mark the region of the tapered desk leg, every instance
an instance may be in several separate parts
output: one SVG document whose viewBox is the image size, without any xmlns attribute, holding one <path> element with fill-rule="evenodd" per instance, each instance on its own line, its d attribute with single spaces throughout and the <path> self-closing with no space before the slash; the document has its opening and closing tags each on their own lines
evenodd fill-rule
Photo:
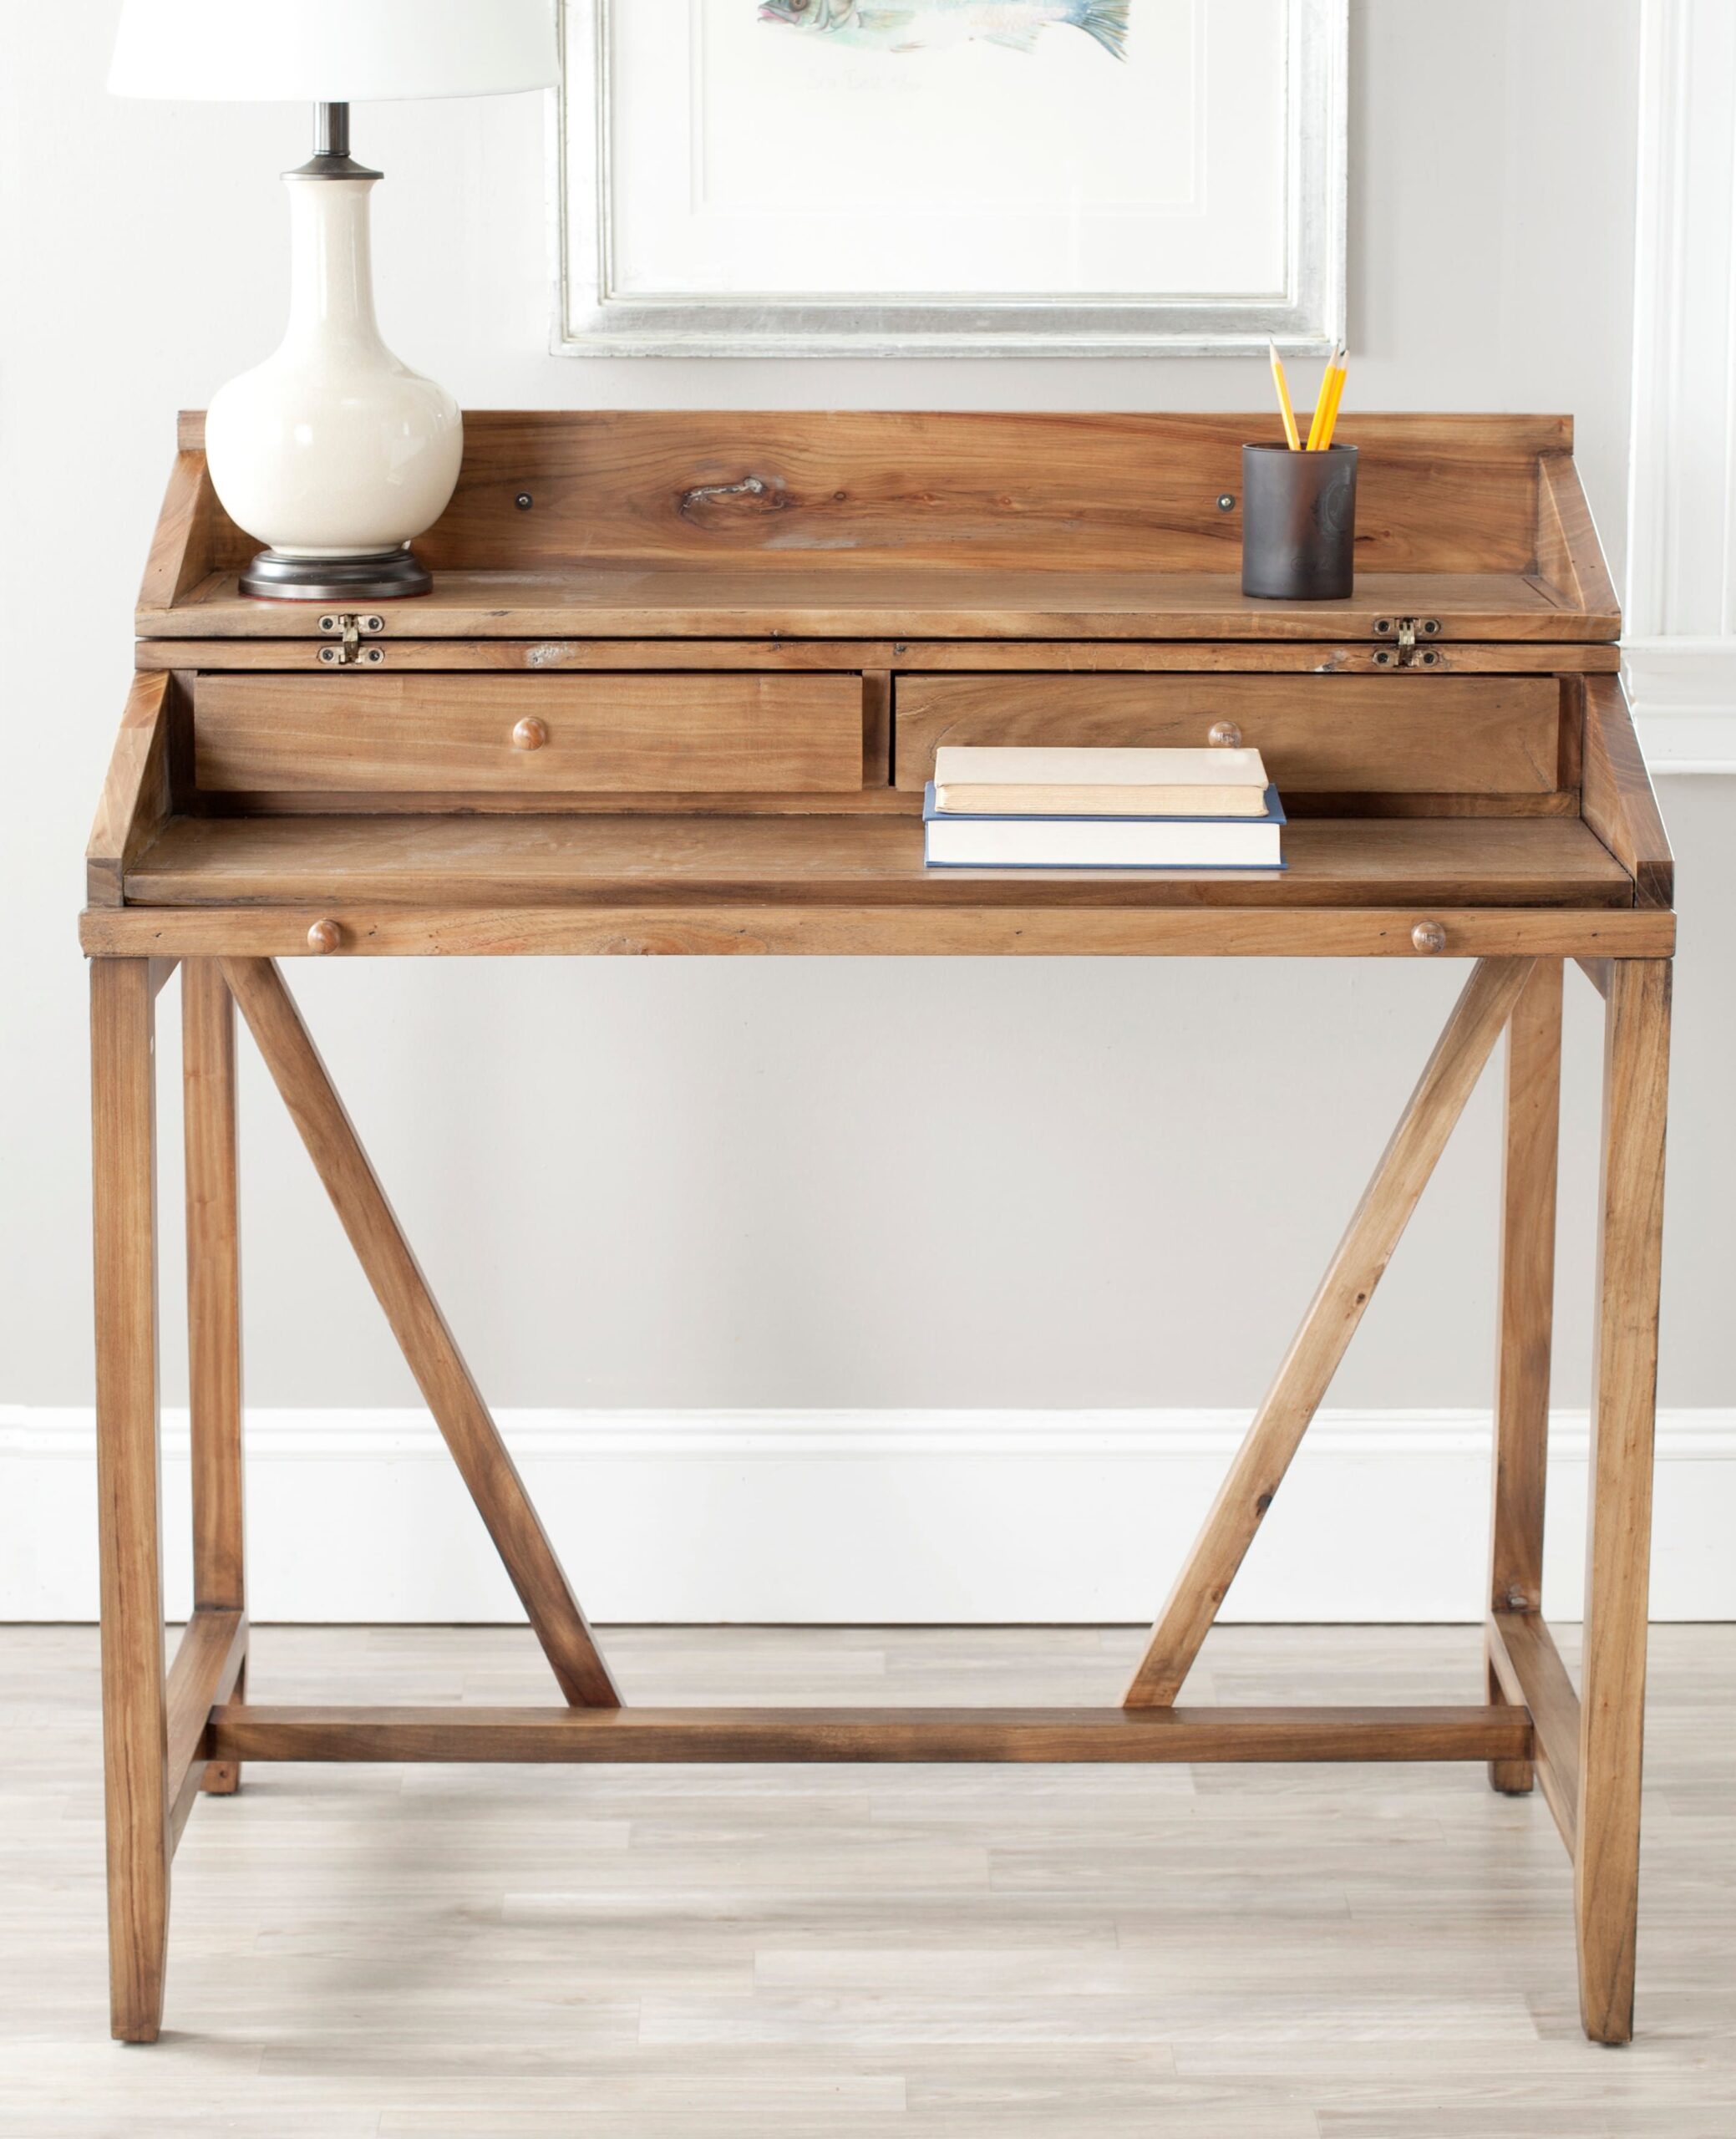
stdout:
<svg viewBox="0 0 1736 2139">
<path fill-rule="evenodd" d="M 186 960 L 181 968 L 192 1517 L 195 1600 L 201 1608 L 245 1613 L 242 1437 L 235 1004 L 216 960 Z M 202 1788 L 209 1794 L 231 1794 L 240 1786 L 239 1766 L 213 1761 L 205 1770 Z M 234 1700 L 242 1698 L 246 1664 Z"/>
<path fill-rule="evenodd" d="M 96 960 L 91 968 L 96 1403 L 99 1510 L 102 1661 L 112 2033 L 123 2041 L 154 2041 L 160 2030 L 166 1951 L 170 1838 L 160 1526 L 152 980 L 147 960 Z"/>
<path fill-rule="evenodd" d="M 1538 960 L 1508 1029 L 1494 1447 L 1490 1604 L 1496 1612 L 1541 1613 L 1556 1217 L 1563 968 L 1560 961 Z M 1535 1781 L 1533 1763 L 1520 1760 L 1492 1762 L 1489 1772 L 1493 1787 L 1509 1795 L 1529 1792 Z M 1485 1662 L 1489 1702 L 1499 1705 L 1507 1699 L 1492 1659 Z"/>
<path fill-rule="evenodd" d="M 1593 1379 L 1576 1882 L 1576 1912 L 1582 2020 L 1592 2040 L 1622 2044 L 1632 2032 L 1659 1287 L 1672 972 L 1668 961 L 1614 961 L 1607 1003 L 1597 1314 Z"/>
</svg>

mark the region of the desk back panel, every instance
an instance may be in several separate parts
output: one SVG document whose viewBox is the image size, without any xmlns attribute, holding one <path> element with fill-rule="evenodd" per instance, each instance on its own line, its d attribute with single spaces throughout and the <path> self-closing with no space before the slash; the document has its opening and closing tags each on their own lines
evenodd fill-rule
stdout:
<svg viewBox="0 0 1736 2139">
<path fill-rule="evenodd" d="M 436 572 L 618 565 L 747 565 L 772 573 L 871 563 L 972 571 L 1059 568 L 1075 572 L 1230 572 L 1238 567 L 1241 445 L 1281 436 L 1273 414 L 993 414 L 977 413 L 588 411 L 470 413 L 461 480 L 448 512 L 417 547 Z M 1357 561 L 1363 571 L 1529 575 L 1563 544 L 1560 510 L 1539 484 L 1544 457 L 1571 467 L 1571 420 L 1559 416 L 1357 414 L 1343 428 L 1361 454 Z M 217 509 L 208 516 L 206 571 L 233 572 L 256 547 Z M 183 447 L 203 451 L 203 416 L 182 419 Z"/>
</svg>

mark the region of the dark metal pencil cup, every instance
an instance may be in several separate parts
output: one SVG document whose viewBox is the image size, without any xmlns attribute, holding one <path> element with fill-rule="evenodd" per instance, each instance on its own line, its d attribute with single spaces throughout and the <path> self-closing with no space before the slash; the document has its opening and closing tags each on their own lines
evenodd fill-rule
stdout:
<svg viewBox="0 0 1736 2139">
<path fill-rule="evenodd" d="M 1242 591 L 1247 596 L 1289 601 L 1344 599 L 1353 592 L 1358 453 L 1354 445 L 1334 445 L 1323 451 L 1292 450 L 1283 445 L 1246 445 L 1242 449 L 1243 533 Z"/>
</svg>

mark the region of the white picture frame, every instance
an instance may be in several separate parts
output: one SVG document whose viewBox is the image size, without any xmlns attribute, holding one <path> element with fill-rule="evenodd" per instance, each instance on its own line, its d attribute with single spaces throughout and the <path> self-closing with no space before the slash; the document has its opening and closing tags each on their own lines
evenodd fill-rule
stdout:
<svg viewBox="0 0 1736 2139">
<path fill-rule="evenodd" d="M 576 356 L 1126 356 L 1327 348 L 1343 333 L 1347 211 L 1348 0 L 1134 0 L 1129 59 L 1146 23 L 1147 76 L 1118 72 L 1115 54 L 1070 26 L 1052 23 L 1025 53 L 973 42 L 934 53 L 842 52 L 825 34 L 759 20 L 754 0 L 564 0 L 564 68 L 552 179 L 556 256 L 555 352 Z M 948 197 L 945 179 L 997 172 L 1001 197 Z M 1049 287 L 992 270 L 995 261 L 1063 267 Z M 876 140 L 897 143 L 874 191 L 858 177 Z M 991 263 L 980 287 L 957 268 L 966 256 Z M 1152 176 L 1126 184 L 1149 136 Z M 828 166 L 828 140 L 855 150 Z M 1033 127 L 1048 99 L 1057 119 Z"/>
</svg>

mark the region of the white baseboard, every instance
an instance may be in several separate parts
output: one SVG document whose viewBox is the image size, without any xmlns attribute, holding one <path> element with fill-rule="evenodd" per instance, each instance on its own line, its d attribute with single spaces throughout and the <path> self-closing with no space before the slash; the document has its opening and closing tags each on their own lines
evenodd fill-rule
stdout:
<svg viewBox="0 0 1736 2139">
<path fill-rule="evenodd" d="M 1246 1421 L 1245 1413 L 1214 1410 L 1103 1411 L 502 1412 L 499 1420 L 588 1612 L 602 1623 L 1128 1623 L 1153 1617 Z M 495 1623 L 521 1615 L 433 1427 L 419 1412 L 258 1410 L 248 1415 L 250 1606 L 259 1619 L 296 1622 Z M 1475 1621 L 1484 1596 L 1490 1428 L 1486 1412 L 1322 1413 L 1233 1592 L 1224 1617 L 1256 1621 Z M 0 1619 L 79 1621 L 96 1615 L 93 1425 L 89 1411 L 0 1407 Z M 1736 1619 L 1736 1410 L 1668 1411 L 1660 1420 L 1653 1610 L 1661 1619 Z M 1562 1412 L 1553 1423 L 1546 1609 L 1576 1618 L 1582 1576 L 1586 1420 Z M 188 1503 L 185 1420 L 165 1418 L 165 1572 L 170 1616 L 187 1608 Z"/>
<path fill-rule="evenodd" d="M 1629 638 L 1623 645 L 1624 674 L 1637 735 L 1653 775 L 1736 773 L 1736 637 Z"/>
</svg>

